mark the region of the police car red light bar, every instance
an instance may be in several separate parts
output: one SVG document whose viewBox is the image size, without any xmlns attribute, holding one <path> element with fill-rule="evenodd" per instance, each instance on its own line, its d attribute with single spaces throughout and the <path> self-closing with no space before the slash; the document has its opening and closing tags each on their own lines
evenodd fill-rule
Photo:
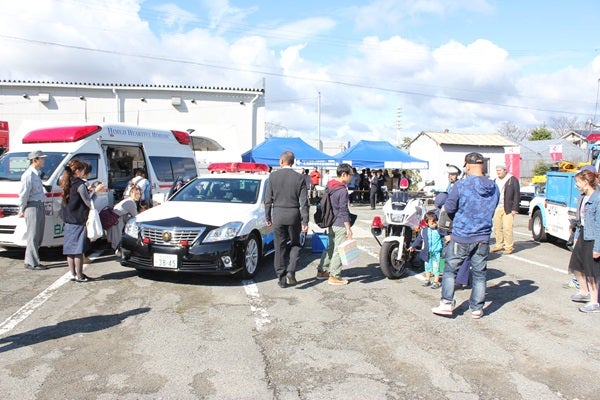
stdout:
<svg viewBox="0 0 600 400">
<path fill-rule="evenodd" d="M 180 131 L 172 130 L 172 133 L 176 139 L 180 144 L 189 145 L 190 145 L 191 141 L 191 137 L 190 137 L 189 133 Z"/>
<path fill-rule="evenodd" d="M 29 132 L 23 138 L 22 143 L 42 143 L 75 142 L 93 134 L 99 131 L 101 127 L 97 125 L 90 125 L 88 126 L 81 126 L 61 127 L 37 129 Z"/>
<path fill-rule="evenodd" d="M 269 166 L 263 163 L 241 162 L 231 162 L 229 163 L 213 163 L 208 166 L 208 170 L 212 172 L 269 172 Z"/>
</svg>

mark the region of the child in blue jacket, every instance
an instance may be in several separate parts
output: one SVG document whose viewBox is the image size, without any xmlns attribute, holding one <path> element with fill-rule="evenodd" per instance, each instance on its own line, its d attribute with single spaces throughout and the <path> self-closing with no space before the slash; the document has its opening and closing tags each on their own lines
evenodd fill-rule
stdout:
<svg viewBox="0 0 600 400">
<path fill-rule="evenodd" d="M 437 223 L 438 219 L 434 211 L 430 211 L 425 214 L 424 218 L 427 225 L 419 233 L 414 241 L 408 250 L 412 253 L 416 248 L 421 248 L 419 256 L 425 263 L 425 276 L 426 280 L 423 286 L 431 286 L 432 289 L 438 289 L 440 286 L 440 266 L 441 254 L 443 246 L 443 238 L 438 231 L 438 227 Z M 435 279 L 431 282 L 431 276 Z"/>
</svg>

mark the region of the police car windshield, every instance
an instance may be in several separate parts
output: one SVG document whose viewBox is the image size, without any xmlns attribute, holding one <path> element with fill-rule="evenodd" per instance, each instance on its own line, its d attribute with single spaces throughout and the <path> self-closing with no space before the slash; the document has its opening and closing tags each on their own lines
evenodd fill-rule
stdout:
<svg viewBox="0 0 600 400">
<path fill-rule="evenodd" d="M 257 200 L 261 181 L 256 179 L 236 178 L 224 178 L 218 177 L 212 178 L 204 178 L 200 177 L 195 179 L 172 196 L 171 201 L 203 202 L 255 204 Z"/>
<path fill-rule="evenodd" d="M 29 166 L 30 162 L 28 159 L 28 152 L 7 152 L 0 159 L 0 180 L 20 181 L 21 176 Z M 43 152 L 47 155 L 45 164 L 40 173 L 42 180 L 48 179 L 53 173 L 57 167 L 63 160 L 67 153 L 53 153 Z"/>
</svg>

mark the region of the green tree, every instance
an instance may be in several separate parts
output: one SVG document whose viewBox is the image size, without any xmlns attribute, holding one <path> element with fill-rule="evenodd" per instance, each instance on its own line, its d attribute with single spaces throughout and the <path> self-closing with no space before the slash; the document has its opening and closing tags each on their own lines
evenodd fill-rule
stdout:
<svg viewBox="0 0 600 400">
<path fill-rule="evenodd" d="M 530 141 L 543 140 L 548 140 L 552 139 L 552 132 L 551 130 L 547 128 L 545 124 L 543 124 L 543 125 L 537 128 L 532 130 L 530 134 Z"/>
<path fill-rule="evenodd" d="M 546 163 L 542 161 L 540 161 L 535 165 L 534 170 L 534 175 L 545 175 L 550 169 L 552 165 L 553 164 Z"/>
</svg>

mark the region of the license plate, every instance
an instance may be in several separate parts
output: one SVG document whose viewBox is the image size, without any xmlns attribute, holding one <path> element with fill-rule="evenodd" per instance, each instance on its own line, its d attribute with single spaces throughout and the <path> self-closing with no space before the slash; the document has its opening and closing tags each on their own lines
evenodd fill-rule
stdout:
<svg viewBox="0 0 600 400">
<path fill-rule="evenodd" d="M 176 269 L 178 265 L 178 256 L 174 254 L 155 253 L 154 256 L 154 264 L 153 262 L 154 267 Z"/>
</svg>

